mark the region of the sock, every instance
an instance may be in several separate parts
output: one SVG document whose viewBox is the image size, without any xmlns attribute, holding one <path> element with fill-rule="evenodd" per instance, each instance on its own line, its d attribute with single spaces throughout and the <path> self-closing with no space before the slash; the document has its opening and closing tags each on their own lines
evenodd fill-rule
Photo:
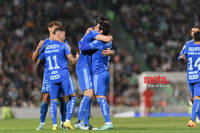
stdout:
<svg viewBox="0 0 200 133">
<path fill-rule="evenodd" d="M 106 123 L 109 122 L 111 122 L 110 115 L 109 106 L 105 98 L 97 98 L 97 101 L 100 105 L 101 110 L 104 117 Z"/>
<path fill-rule="evenodd" d="M 197 114 L 200 113 L 199 109 L 200 111 L 200 100 L 196 99 L 195 99 L 192 107 L 191 120 L 194 121 L 195 121 Z"/>
<path fill-rule="evenodd" d="M 67 105 L 67 114 L 66 121 L 68 120 L 72 120 L 71 119 L 73 115 L 76 103 L 76 96 L 72 96 L 69 101 Z"/>
<path fill-rule="evenodd" d="M 51 105 L 50 110 L 52 119 L 53 125 L 57 125 L 57 110 L 58 100 L 51 100 Z"/>
<path fill-rule="evenodd" d="M 61 117 L 60 115 L 61 121 L 61 126 L 64 121 L 65 123 L 66 118 L 66 113 L 67 109 L 66 102 L 63 100 L 61 100 L 60 105 L 60 111 Z"/>
<path fill-rule="evenodd" d="M 46 116 L 48 109 L 48 103 L 44 102 L 41 103 L 40 112 L 40 123 L 43 123 L 44 125 Z"/>
<path fill-rule="evenodd" d="M 91 101 L 90 101 L 87 106 L 85 111 L 84 120 L 84 124 L 85 124 L 89 125 L 90 111 L 91 105 Z"/>
<path fill-rule="evenodd" d="M 87 96 L 84 96 L 82 100 L 81 101 L 79 110 L 78 115 L 78 121 L 82 121 L 85 113 L 86 108 L 88 104 L 91 100 L 91 98 Z"/>
</svg>

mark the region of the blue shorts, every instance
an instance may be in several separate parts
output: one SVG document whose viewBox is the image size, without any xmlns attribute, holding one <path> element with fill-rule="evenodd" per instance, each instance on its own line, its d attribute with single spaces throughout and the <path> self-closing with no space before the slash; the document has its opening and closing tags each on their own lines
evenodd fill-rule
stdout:
<svg viewBox="0 0 200 133">
<path fill-rule="evenodd" d="M 48 74 L 44 72 L 43 79 L 42 89 L 41 92 L 44 93 L 49 93 L 50 89 L 50 82 L 48 76 Z"/>
<path fill-rule="evenodd" d="M 107 96 L 108 91 L 109 87 L 110 79 L 110 75 L 109 71 L 105 71 L 103 72 L 98 74 L 94 74 L 93 77 L 94 91 L 95 95 L 98 95 Z"/>
<path fill-rule="evenodd" d="M 74 83 L 70 74 L 66 74 L 69 75 L 65 77 L 67 78 L 62 81 L 57 83 L 51 83 L 50 92 L 50 99 L 56 99 L 62 96 L 63 95 L 63 91 L 65 95 L 68 96 L 73 94 L 76 93 L 75 87 Z"/>
<path fill-rule="evenodd" d="M 86 67 L 85 68 L 77 70 L 76 72 L 78 79 L 81 91 L 82 91 L 82 93 L 87 89 L 93 89 L 92 78 L 92 73 L 90 69 Z"/>
<path fill-rule="evenodd" d="M 194 96 L 200 96 L 200 82 L 196 83 L 188 83 L 188 87 L 191 94 L 192 98 L 194 98 Z"/>
</svg>

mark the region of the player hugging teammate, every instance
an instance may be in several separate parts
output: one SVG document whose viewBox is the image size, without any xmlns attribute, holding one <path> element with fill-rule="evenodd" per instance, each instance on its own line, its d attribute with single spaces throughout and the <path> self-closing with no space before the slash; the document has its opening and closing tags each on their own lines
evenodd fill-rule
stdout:
<svg viewBox="0 0 200 133">
<path fill-rule="evenodd" d="M 58 130 L 57 121 L 57 106 L 60 100 L 61 124 L 61 129 L 74 129 L 70 122 L 73 115 L 76 102 L 76 96 L 74 84 L 69 71 L 68 67 L 69 61 L 73 64 L 77 61 L 76 72 L 80 86 L 84 96 L 81 102 L 78 114 L 78 120 L 75 125 L 75 127 L 85 130 L 91 130 L 97 129 L 92 127 L 89 123 L 91 100 L 94 94 L 96 97 L 102 111 L 103 115 L 105 119 L 105 123 L 103 127 L 98 130 L 112 129 L 113 125 L 110 119 L 109 105 L 108 104 L 106 98 L 110 80 L 109 70 L 108 72 L 110 56 L 114 54 L 114 50 L 111 50 L 112 46 L 112 37 L 110 34 L 110 23 L 108 19 L 101 17 L 96 20 L 94 27 L 88 28 L 88 29 L 81 41 L 79 41 L 80 58 L 78 54 L 74 58 L 71 53 L 70 48 L 65 38 L 65 29 L 62 28 L 60 22 L 54 21 L 49 24 L 48 29 L 50 34 L 49 38 L 43 41 L 40 41 L 36 50 L 33 54 L 33 61 L 38 65 L 42 61 L 44 61 L 44 72 L 42 92 L 43 94 L 43 101 L 41 105 L 40 114 L 40 124 L 37 130 L 43 129 L 45 124 L 45 119 L 48 108 L 49 98 L 51 102 L 50 110 L 53 124 L 52 130 Z M 65 97 L 66 96 L 70 97 L 68 103 L 66 106 Z M 82 121 L 84 117 L 84 123 Z"/>
<path fill-rule="evenodd" d="M 196 127 L 195 121 L 196 117 L 200 118 L 200 33 L 199 28 L 194 27 L 193 29 L 192 27 L 192 31 L 191 33 L 193 40 L 187 42 L 183 48 L 180 54 L 179 59 L 185 59 L 183 60 L 187 61 L 187 79 L 189 91 L 190 98 L 193 103 L 192 108 L 191 119 L 188 123 L 188 127 Z"/>
</svg>

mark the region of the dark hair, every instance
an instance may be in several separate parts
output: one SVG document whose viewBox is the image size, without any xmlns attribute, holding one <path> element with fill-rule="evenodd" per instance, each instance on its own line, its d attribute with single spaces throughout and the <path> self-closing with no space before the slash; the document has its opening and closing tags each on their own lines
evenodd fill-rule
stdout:
<svg viewBox="0 0 200 133">
<path fill-rule="evenodd" d="M 194 33 L 194 40 L 195 42 L 199 42 L 200 40 L 200 32 L 198 31 Z"/>
<path fill-rule="evenodd" d="M 95 21 L 95 26 L 101 22 L 103 21 L 107 23 L 110 23 L 109 19 L 105 17 L 98 17 Z"/>
<path fill-rule="evenodd" d="M 52 21 L 48 24 L 48 28 L 55 26 L 61 27 L 62 26 L 61 22 L 57 21 Z"/>
<path fill-rule="evenodd" d="M 57 34 L 55 33 L 59 31 L 64 31 L 65 33 L 65 29 L 61 28 L 56 28 L 53 32 L 53 34 Z"/>
<path fill-rule="evenodd" d="M 110 32 L 110 24 L 103 21 L 102 21 L 98 24 L 100 24 L 99 29 L 99 30 L 103 30 L 103 33 L 101 34 L 106 35 L 108 35 Z"/>
</svg>

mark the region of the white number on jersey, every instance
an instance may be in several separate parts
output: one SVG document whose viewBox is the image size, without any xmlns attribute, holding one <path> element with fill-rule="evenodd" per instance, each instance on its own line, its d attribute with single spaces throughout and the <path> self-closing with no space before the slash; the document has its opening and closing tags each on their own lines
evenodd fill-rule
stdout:
<svg viewBox="0 0 200 133">
<path fill-rule="evenodd" d="M 49 70 L 57 69 L 61 68 L 58 66 L 57 60 L 57 56 L 55 54 L 53 57 L 53 60 L 55 64 L 55 66 L 53 68 L 52 61 L 52 60 L 50 56 L 47 57 L 47 59 L 49 63 Z"/>
<path fill-rule="evenodd" d="M 199 72 L 200 70 L 200 57 L 198 57 L 194 64 L 194 67 L 198 67 Z M 188 61 L 189 59 L 189 66 L 188 70 L 191 71 L 193 70 L 192 61 L 192 57 L 189 57 Z"/>
</svg>

